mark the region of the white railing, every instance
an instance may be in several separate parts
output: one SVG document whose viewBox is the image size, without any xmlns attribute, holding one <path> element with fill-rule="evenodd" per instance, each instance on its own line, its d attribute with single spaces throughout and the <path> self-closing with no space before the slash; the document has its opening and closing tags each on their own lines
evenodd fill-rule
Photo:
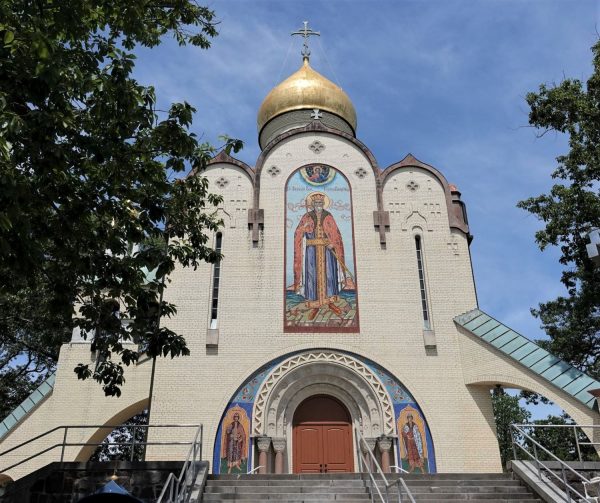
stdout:
<svg viewBox="0 0 600 503">
<path fill-rule="evenodd" d="M 398 477 L 396 480 L 389 482 L 366 441 L 355 428 L 355 433 L 357 449 L 357 455 L 359 463 L 359 471 L 367 474 L 370 481 L 370 491 L 371 501 L 374 503 L 375 493 L 381 503 L 389 503 L 390 499 L 389 488 L 397 485 L 398 503 L 402 503 L 402 493 L 405 492 L 408 499 L 411 503 L 415 503 L 413 495 L 402 477 Z M 383 485 L 384 492 L 382 492 L 376 480 L 376 476 L 380 479 Z M 363 454 L 363 449 L 368 454 L 368 458 Z M 376 468 L 375 474 L 372 467 Z"/>
<path fill-rule="evenodd" d="M 174 473 L 170 473 L 158 499 L 156 503 L 188 503 L 196 484 L 196 479 L 199 472 L 199 468 L 202 455 L 203 426 L 199 425 L 185 462 L 178 477 Z"/>
<path fill-rule="evenodd" d="M 594 430 L 600 428 L 598 425 L 550 425 L 512 424 L 510 428 L 514 460 L 518 460 L 518 453 L 523 453 L 535 466 L 539 480 L 545 482 L 557 482 L 563 486 L 567 502 L 571 502 L 573 498 L 580 501 L 596 501 L 598 500 L 587 495 L 588 487 L 592 487 L 596 484 L 575 470 L 567 463 L 559 458 L 531 436 L 526 430 L 533 428 L 566 428 L 573 429 L 579 461 L 583 461 L 581 450 L 582 445 L 600 446 L 598 442 L 579 442 L 577 428 Z M 584 487 L 584 495 L 574 487 L 573 482 L 568 479 L 567 474 L 573 479 Z M 557 468 L 549 465 L 549 461 L 557 463 L 560 476 L 556 472 Z M 540 459 L 541 453 L 544 453 L 546 458 L 551 458 L 544 460 Z"/>
</svg>

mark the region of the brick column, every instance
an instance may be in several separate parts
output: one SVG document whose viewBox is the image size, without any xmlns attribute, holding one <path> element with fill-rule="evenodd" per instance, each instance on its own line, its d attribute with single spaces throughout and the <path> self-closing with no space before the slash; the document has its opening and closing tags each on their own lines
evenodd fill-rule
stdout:
<svg viewBox="0 0 600 503">
<path fill-rule="evenodd" d="M 392 438 L 383 436 L 378 438 L 378 443 L 381 454 L 381 467 L 384 473 L 390 473 L 390 451 L 392 444 Z"/>
<path fill-rule="evenodd" d="M 259 456 L 258 463 L 259 467 L 258 472 L 260 474 L 267 474 L 267 458 L 268 452 L 271 442 L 271 437 L 262 436 L 256 438 L 256 442 L 259 452 Z"/>
<path fill-rule="evenodd" d="M 282 474 L 284 466 L 284 452 L 286 445 L 286 438 L 273 438 L 273 447 L 275 451 L 275 474 Z"/>
</svg>

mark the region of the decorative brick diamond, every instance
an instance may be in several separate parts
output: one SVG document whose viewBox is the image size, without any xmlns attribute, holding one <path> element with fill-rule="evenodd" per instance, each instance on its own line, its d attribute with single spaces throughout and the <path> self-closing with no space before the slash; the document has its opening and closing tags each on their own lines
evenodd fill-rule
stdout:
<svg viewBox="0 0 600 503">
<path fill-rule="evenodd" d="M 356 170 L 355 170 L 354 174 L 359 178 L 362 179 L 366 177 L 367 173 L 367 171 L 363 168 L 361 167 Z"/>
<path fill-rule="evenodd" d="M 326 148 L 324 144 L 323 144 L 318 140 L 316 140 L 309 145 L 309 149 L 313 151 L 316 154 L 320 154 Z"/>
<path fill-rule="evenodd" d="M 409 190 L 414 192 L 414 191 L 418 190 L 419 186 L 415 181 L 411 180 L 406 186 Z"/>
<path fill-rule="evenodd" d="M 225 188 L 229 183 L 229 182 L 226 178 L 221 176 L 221 177 L 216 180 L 216 185 L 221 188 Z"/>
<path fill-rule="evenodd" d="M 272 177 L 276 177 L 281 171 L 277 166 L 271 166 L 267 171 Z"/>
</svg>

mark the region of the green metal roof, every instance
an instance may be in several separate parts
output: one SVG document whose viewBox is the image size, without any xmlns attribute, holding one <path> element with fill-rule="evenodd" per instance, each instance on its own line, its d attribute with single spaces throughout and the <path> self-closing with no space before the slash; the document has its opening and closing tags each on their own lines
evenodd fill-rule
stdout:
<svg viewBox="0 0 600 503">
<path fill-rule="evenodd" d="M 554 356 L 530 340 L 478 309 L 476 309 L 455 317 L 454 321 L 474 335 L 501 351 L 574 398 L 593 410 L 595 398 L 588 391 L 600 388 L 600 382 L 596 380 L 567 363 Z"/>
<path fill-rule="evenodd" d="M 19 423 L 20 423 L 23 419 L 31 410 L 45 399 L 53 390 L 55 379 L 55 373 L 53 373 L 35 390 L 0 423 L 0 440 Z"/>
</svg>

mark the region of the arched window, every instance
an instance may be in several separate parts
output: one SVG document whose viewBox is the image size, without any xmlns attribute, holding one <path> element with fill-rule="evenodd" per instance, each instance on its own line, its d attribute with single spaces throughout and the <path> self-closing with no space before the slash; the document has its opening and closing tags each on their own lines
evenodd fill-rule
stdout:
<svg viewBox="0 0 600 503">
<path fill-rule="evenodd" d="M 423 256 L 422 240 L 420 235 L 415 235 L 415 243 L 417 259 L 417 265 L 422 308 L 423 321 L 425 330 L 431 330 L 431 324 L 426 283 Z"/>
<path fill-rule="evenodd" d="M 219 296 L 220 274 L 221 267 L 219 259 L 213 266 L 212 296 L 211 301 L 211 316 L 210 329 L 217 329 L 218 319 L 218 304 Z M 216 233 L 215 250 L 220 254 L 222 247 L 222 233 Z"/>
</svg>

